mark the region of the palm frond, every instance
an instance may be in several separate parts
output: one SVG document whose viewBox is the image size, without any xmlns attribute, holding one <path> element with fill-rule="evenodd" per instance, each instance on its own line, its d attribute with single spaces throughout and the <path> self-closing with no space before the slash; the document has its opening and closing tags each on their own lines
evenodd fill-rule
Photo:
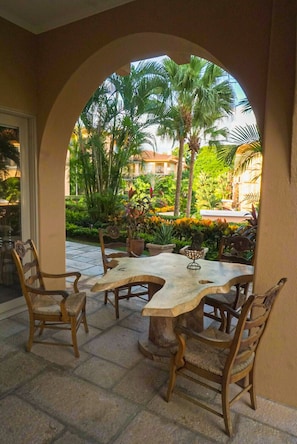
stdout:
<svg viewBox="0 0 297 444">
<path fill-rule="evenodd" d="M 255 124 L 246 124 L 248 125 L 240 126 L 236 126 L 230 133 L 228 139 L 229 142 L 238 146 L 246 144 L 251 144 L 259 148 L 261 145 L 260 132 L 259 134 L 258 126 Z"/>
</svg>

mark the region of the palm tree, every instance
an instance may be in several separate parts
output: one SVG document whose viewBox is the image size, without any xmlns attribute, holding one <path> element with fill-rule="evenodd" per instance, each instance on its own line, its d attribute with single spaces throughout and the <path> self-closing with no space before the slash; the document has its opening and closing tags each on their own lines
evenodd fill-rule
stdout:
<svg viewBox="0 0 297 444">
<path fill-rule="evenodd" d="M 218 157 L 229 165 L 234 165 L 235 173 L 240 174 L 244 172 L 249 167 L 252 161 L 255 165 L 255 161 L 262 164 L 262 145 L 258 126 L 254 124 L 246 124 L 248 125 L 235 127 L 233 131 L 231 131 L 228 137 L 228 141 L 232 145 L 220 145 L 218 148 Z M 252 112 L 252 108 L 247 98 L 239 101 L 239 105 L 243 107 L 243 113 L 248 113 Z M 236 155 L 240 153 L 240 157 Z"/>
<path fill-rule="evenodd" d="M 235 128 L 230 134 L 228 139 L 233 145 L 220 146 L 218 149 L 218 158 L 224 161 L 227 165 L 233 166 L 235 175 L 241 175 L 251 167 L 253 168 L 253 174 L 251 178 L 252 182 L 256 182 L 261 178 L 262 170 L 262 143 L 257 125 L 253 124 L 246 124 L 248 125 L 235 127 Z M 260 195 L 259 193 L 250 193 L 245 195 L 244 200 L 253 204 L 259 203 Z"/>
<path fill-rule="evenodd" d="M 232 111 L 233 92 L 229 83 L 224 77 L 224 71 L 219 67 L 203 59 L 192 56 L 188 65 L 178 65 L 169 58 L 163 61 L 168 83 L 168 89 L 165 95 L 166 102 L 165 107 L 161 116 L 158 134 L 162 136 L 168 136 L 179 143 L 179 156 L 177 176 L 174 214 L 178 217 L 180 210 L 180 199 L 184 149 L 185 142 L 188 141 L 188 145 L 191 152 L 190 161 L 189 182 L 187 208 L 187 216 L 190 213 L 193 177 L 193 167 L 198 150 L 199 151 L 201 138 L 211 134 L 218 136 L 218 131 L 214 129 L 214 123 Z M 225 134 L 222 129 L 221 134 Z"/>
<path fill-rule="evenodd" d="M 157 98 L 156 92 L 164 87 L 164 80 L 161 67 L 157 62 L 141 62 L 136 66 L 132 66 L 130 75 L 123 77 L 113 73 L 96 91 L 85 107 L 80 117 L 80 126 L 87 132 L 87 137 L 80 136 L 80 160 L 83 166 L 86 188 L 87 201 L 95 213 L 99 213 L 98 208 L 98 201 L 108 203 L 109 207 L 108 214 L 114 210 L 111 204 L 117 201 L 123 182 L 123 173 L 128 164 L 131 157 L 139 154 L 141 145 L 148 143 L 154 147 L 154 138 L 150 131 L 151 125 L 156 123 L 156 117 L 160 112 L 161 103 Z M 100 212 L 106 215 L 101 206 Z"/>
</svg>

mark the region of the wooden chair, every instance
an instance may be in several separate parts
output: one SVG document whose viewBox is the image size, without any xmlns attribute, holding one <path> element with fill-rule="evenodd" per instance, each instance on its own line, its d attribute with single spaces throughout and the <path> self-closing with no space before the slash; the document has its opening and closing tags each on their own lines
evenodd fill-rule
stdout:
<svg viewBox="0 0 297 444">
<path fill-rule="evenodd" d="M 261 338 L 267 326 L 270 314 L 277 296 L 284 285 L 287 279 L 283 278 L 273 287 L 263 295 L 251 295 L 245 303 L 239 313 L 228 307 L 227 311 L 232 311 L 232 315 L 239 319 L 233 336 L 212 328 L 207 329 L 200 333 L 196 332 L 178 324 L 175 329 L 178 342 L 178 349 L 171 362 L 170 377 L 166 398 L 168 402 L 171 398 L 173 390 L 183 397 L 224 419 L 227 435 L 232 436 L 232 426 L 230 412 L 230 406 L 244 394 L 249 391 L 252 409 L 256 409 L 255 377 L 255 369 L 256 357 Z M 175 388 L 176 380 L 178 374 L 221 395 L 221 411 L 214 405 L 208 404 L 193 396 L 192 391 Z M 229 394 L 231 384 L 237 384 L 237 393 L 231 400 Z"/>
<path fill-rule="evenodd" d="M 126 243 L 120 242 L 118 240 L 120 235 L 118 227 L 114 226 L 110 226 L 105 229 L 99 229 L 99 236 L 104 274 L 117 265 L 116 258 L 125 257 L 130 257 L 131 253 L 128 249 Z M 148 287 L 141 282 L 139 283 L 134 283 L 110 290 L 105 291 L 104 304 L 110 303 L 114 306 L 117 320 L 119 317 L 119 301 L 123 299 L 128 300 L 133 297 L 138 297 L 144 300 L 148 301 Z M 135 254 L 131 255 L 136 258 Z M 111 250 L 108 253 L 107 250 Z M 112 299 L 110 296 L 112 294 Z"/>
<path fill-rule="evenodd" d="M 77 342 L 77 331 L 82 321 L 83 322 L 85 331 L 88 332 L 88 328 L 86 316 L 86 293 L 78 291 L 78 281 L 81 275 L 79 272 L 69 272 L 61 274 L 51 274 L 41 271 L 37 251 L 33 241 L 30 239 L 25 242 L 20 241 L 16 241 L 12 253 L 17 269 L 22 291 L 26 301 L 29 313 L 30 328 L 27 346 L 27 351 L 31 350 L 33 342 L 54 345 L 65 345 L 74 347 L 74 356 L 79 358 L 79 352 Z M 39 336 L 41 336 L 45 328 L 63 330 L 71 330 L 72 343 L 62 343 L 36 340 L 34 337 L 35 332 L 39 330 Z M 65 278 L 74 276 L 73 291 L 70 295 L 66 290 L 46 290 L 45 283 L 45 279 L 52 279 Z"/>
<path fill-rule="evenodd" d="M 254 256 L 255 242 L 244 236 L 236 235 L 227 237 L 223 237 L 220 243 L 218 258 L 219 261 L 225 262 L 240 263 L 248 265 L 252 265 Z M 229 293 L 223 294 L 213 294 L 207 295 L 204 299 L 204 304 L 213 308 L 211 312 L 207 311 L 207 307 L 204 312 L 204 316 L 219 322 L 223 321 L 220 315 L 222 307 L 227 305 L 236 311 L 241 307 L 246 300 L 249 292 L 250 283 L 235 285 L 234 288 Z M 229 333 L 231 328 L 232 315 L 227 312 L 226 332 Z M 223 324 L 221 324 L 221 329 L 223 329 Z"/>
</svg>

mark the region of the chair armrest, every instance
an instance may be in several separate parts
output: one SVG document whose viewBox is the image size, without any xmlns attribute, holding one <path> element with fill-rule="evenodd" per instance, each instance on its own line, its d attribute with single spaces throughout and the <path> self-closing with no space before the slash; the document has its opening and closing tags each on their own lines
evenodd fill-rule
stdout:
<svg viewBox="0 0 297 444">
<path fill-rule="evenodd" d="M 28 285 L 26 285 L 27 290 L 31 293 L 41 295 L 51 295 L 49 296 L 59 295 L 63 297 L 63 299 L 65 299 L 69 296 L 68 292 L 65 290 L 48 290 L 32 287 Z"/>
<path fill-rule="evenodd" d="M 59 278 L 63 278 L 75 276 L 75 280 L 73 282 L 73 288 L 75 293 L 78 293 L 79 291 L 78 286 L 78 282 L 81 276 L 81 273 L 77 271 L 61 273 L 59 274 L 45 273 L 47 272 L 40 271 L 41 276 L 45 278 L 52 278 L 56 279 Z"/>
<path fill-rule="evenodd" d="M 115 253 L 109 253 L 105 254 L 105 255 L 107 259 L 112 258 L 118 258 L 125 257 L 129 257 L 129 254 L 126 252 L 117 252 Z"/>
<path fill-rule="evenodd" d="M 229 334 L 221 332 L 220 330 L 212 329 L 207 329 L 199 333 L 198 333 L 193 330 L 183 326 L 178 326 L 174 329 L 177 336 L 182 335 L 186 335 L 189 339 L 189 337 L 195 340 L 197 340 L 211 347 L 225 349 L 230 348 L 233 338 Z M 211 330 L 213 334 L 213 338 L 210 335 Z"/>
<path fill-rule="evenodd" d="M 64 290 L 45 290 L 32 287 L 26 285 L 27 290 L 31 293 L 48 296 L 61 296 L 62 298 L 60 302 L 60 308 L 62 315 L 62 319 L 67 321 L 68 317 L 66 307 L 65 305 L 67 297 L 69 296 L 68 292 Z"/>
<path fill-rule="evenodd" d="M 77 271 L 61 273 L 57 274 L 47 273 L 42 271 L 40 272 L 42 276 L 42 277 L 51 278 L 61 278 L 65 277 L 76 276 L 78 280 L 81 277 L 81 273 Z"/>
</svg>

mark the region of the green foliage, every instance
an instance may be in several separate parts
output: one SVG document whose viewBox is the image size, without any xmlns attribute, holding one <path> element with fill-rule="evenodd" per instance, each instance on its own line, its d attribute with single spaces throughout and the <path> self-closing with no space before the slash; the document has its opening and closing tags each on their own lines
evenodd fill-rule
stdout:
<svg viewBox="0 0 297 444">
<path fill-rule="evenodd" d="M 129 191 L 129 199 L 125 203 L 125 212 L 123 217 L 122 222 L 128 229 L 128 233 L 130 238 L 139 238 L 141 233 L 144 229 L 145 218 L 153 211 L 151 202 L 149 196 L 139 197 L 137 193 L 131 188 Z"/>
<path fill-rule="evenodd" d="M 66 234 L 67 238 L 74 238 L 78 240 L 86 240 L 96 242 L 98 242 L 98 229 L 94 228 L 90 228 L 74 225 L 76 224 L 70 224 L 66 221 Z"/>
<path fill-rule="evenodd" d="M 218 157 L 229 165 L 234 166 L 234 174 L 242 174 L 253 165 L 254 175 L 254 179 L 256 180 L 261 177 L 262 169 L 262 154 L 263 154 L 261 138 L 257 124 L 245 124 L 247 125 L 235 127 L 229 134 L 229 140 L 232 145 L 226 145 L 218 147 Z M 251 107 L 247 100 L 244 102 L 245 108 L 245 112 L 251 112 Z"/>
<path fill-rule="evenodd" d="M 212 176 L 213 177 L 217 177 L 224 173 L 230 172 L 230 166 L 225 163 L 224 161 L 219 159 L 217 155 L 217 149 L 212 146 L 205 146 L 200 148 L 195 164 L 195 172 L 196 174 L 202 171 Z"/>
<path fill-rule="evenodd" d="M 102 195 L 96 194 L 93 197 L 91 202 L 84 198 L 76 198 L 70 197 L 66 199 L 66 220 L 70 223 L 85 227 L 95 226 L 96 227 L 102 226 L 109 221 L 114 219 L 122 207 L 122 196 L 111 196 L 107 193 Z"/>
<path fill-rule="evenodd" d="M 188 64 L 179 65 L 169 58 L 163 59 L 163 65 L 167 78 L 167 87 L 164 92 L 164 109 L 160 116 L 158 131 L 159 136 L 169 136 L 172 140 L 179 141 L 179 159 L 176 184 L 174 215 L 179 215 L 180 211 L 184 211 L 182 191 L 182 159 L 184 154 L 186 143 L 191 154 L 185 156 L 189 167 L 189 177 L 186 198 L 185 213 L 190 216 L 192 203 L 193 168 L 196 156 L 200 148 L 200 142 L 202 138 L 209 140 L 218 140 L 219 135 L 225 137 L 226 133 L 226 128 L 217 128 L 216 124 L 223 116 L 227 116 L 231 112 L 233 101 L 233 90 L 222 68 L 202 58 L 191 56 Z"/>
<path fill-rule="evenodd" d="M 14 146 L 14 142 L 18 140 L 18 131 L 12 128 L 0 126 L 0 180 L 4 180 L 8 174 L 7 163 L 7 159 L 12 160 L 18 167 L 20 164 L 20 154 L 18 149 Z"/>
<path fill-rule="evenodd" d="M 84 192 L 90 217 L 94 223 L 110 218 L 117 211 L 119 201 L 118 196 L 123 193 L 125 186 L 123 178 L 131 157 L 139 154 L 140 148 L 145 142 L 154 147 L 154 138 L 150 132 L 152 125 L 156 123 L 156 117 L 159 113 L 160 105 L 156 94 L 165 79 L 158 63 L 150 62 L 141 62 L 136 66 L 132 66 L 130 75 L 124 76 L 113 74 L 97 89 L 86 105 L 76 125 L 69 148 L 70 154 L 70 178 L 71 192 Z"/>
<path fill-rule="evenodd" d="M 16 177 L 10 177 L 5 180 L 1 181 L 0 179 L 0 197 L 12 203 L 21 201 L 20 200 L 20 178 Z"/>
<path fill-rule="evenodd" d="M 159 245 L 165 245 L 173 243 L 172 238 L 173 240 L 174 234 L 174 225 L 170 223 L 165 223 L 165 222 L 160 225 L 157 225 L 155 229 L 153 240 L 152 242 Z"/>
<path fill-rule="evenodd" d="M 174 205 L 174 195 L 175 191 L 176 183 L 175 179 L 173 175 L 163 176 L 150 174 L 139 176 L 133 180 L 133 188 L 137 190 L 137 194 L 140 196 L 147 196 L 150 192 L 150 188 L 154 191 L 151 199 L 152 206 L 155 208 L 159 208 Z"/>
<path fill-rule="evenodd" d="M 75 199 L 67 198 L 65 204 L 66 221 L 70 224 L 83 227 L 88 227 L 90 226 L 92 222 L 89 216 L 85 202 L 85 201 Z"/>
<path fill-rule="evenodd" d="M 228 191 L 229 185 L 228 176 L 223 174 L 215 178 L 210 175 L 201 172 L 196 179 L 199 184 L 199 188 L 197 188 L 196 195 L 196 207 L 198 212 L 201 209 L 211 209 L 220 208 L 222 199 L 230 198 Z"/>
<path fill-rule="evenodd" d="M 107 190 L 103 193 L 94 193 L 91 201 L 88 201 L 88 210 L 89 216 L 93 224 L 103 223 L 112 220 L 116 215 L 120 213 L 122 205 L 122 195 L 114 195 L 111 190 Z"/>
<path fill-rule="evenodd" d="M 140 237 L 144 239 L 146 243 L 155 243 L 154 236 L 155 232 L 163 229 L 157 228 L 163 225 L 172 227 L 173 232 L 169 243 L 176 243 L 175 252 L 179 252 L 180 248 L 191 244 L 193 237 L 196 233 L 201 233 L 203 237 L 202 246 L 210 248 L 207 254 L 207 259 L 216 259 L 218 254 L 218 247 L 222 236 L 233 234 L 236 231 L 241 227 L 246 227 L 247 222 L 240 224 L 229 224 L 223 220 L 212 221 L 189 218 L 166 217 L 154 216 L 145 216 Z M 73 212 L 83 213 L 79 203 L 76 211 L 72 201 L 69 206 L 66 216 L 70 216 L 72 221 L 76 220 L 77 224 L 66 219 L 66 231 L 67 237 L 80 240 L 86 240 L 94 242 L 98 242 L 98 230 L 97 225 L 92 226 L 88 219 L 78 216 L 74 216 Z M 126 230 L 123 230 L 123 240 L 126 236 Z"/>
<path fill-rule="evenodd" d="M 195 176 L 193 185 L 196 201 L 196 208 L 199 213 L 199 209 L 207 209 L 220 208 L 222 199 L 227 199 L 231 197 L 232 191 L 232 173 L 230 167 L 226 165 L 223 161 L 219 160 L 216 153 L 216 149 L 213 147 L 203 147 L 198 154 L 194 169 L 195 171 Z"/>
</svg>

